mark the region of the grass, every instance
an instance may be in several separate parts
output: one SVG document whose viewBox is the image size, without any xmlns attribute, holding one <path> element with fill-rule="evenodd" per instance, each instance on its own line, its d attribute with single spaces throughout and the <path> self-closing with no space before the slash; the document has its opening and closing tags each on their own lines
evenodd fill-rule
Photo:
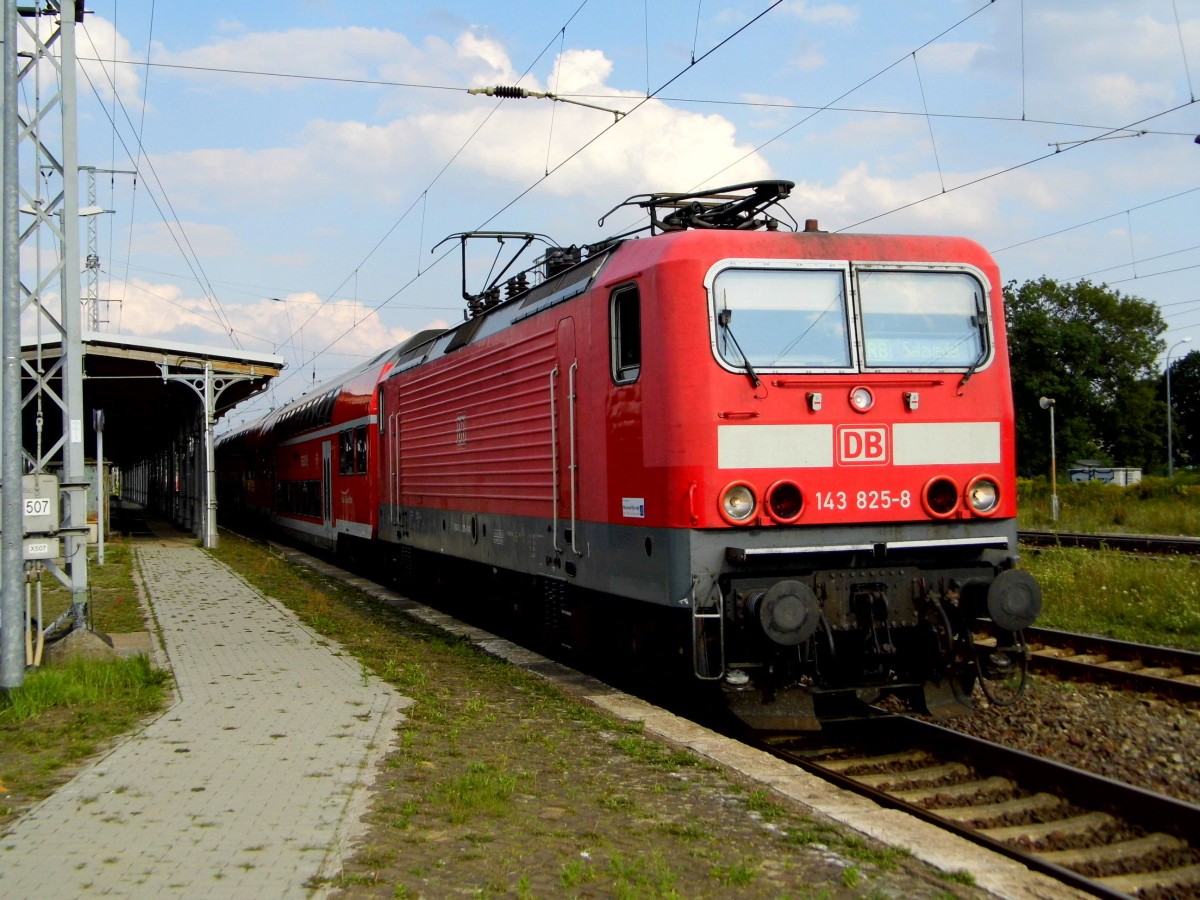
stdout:
<svg viewBox="0 0 1200 900">
<path fill-rule="evenodd" d="M 1151 558 L 1118 552 L 1055 548 L 1022 550 L 1022 567 L 1031 572 L 1043 586 L 1044 606 L 1038 625 L 1145 643 L 1200 651 L 1200 562 L 1187 557 Z M 1050 491 L 1048 483 L 1019 482 L 1021 529 L 1091 532 L 1200 535 L 1200 484 L 1194 475 L 1170 481 L 1160 478 L 1145 479 L 1141 484 L 1125 488 L 1094 483 L 1058 485 L 1061 513 L 1057 524 L 1050 520 Z"/>
<path fill-rule="evenodd" d="M 1053 530 L 1073 532 L 1125 533 L 1200 536 L 1200 476 L 1181 476 L 1172 481 L 1162 478 L 1147 478 L 1137 485 L 1126 487 L 1111 486 L 1096 482 L 1057 485 L 1060 513 L 1057 523 L 1051 517 L 1051 490 L 1047 481 L 1018 480 L 1019 526 L 1026 530 Z"/>
<path fill-rule="evenodd" d="M 447 817 L 450 822 L 460 824 L 468 821 L 476 814 L 494 817 L 502 817 L 507 815 L 512 797 L 517 787 L 519 779 L 517 775 L 505 773 L 486 763 L 470 762 L 466 773 L 441 784 L 438 790 L 438 795 L 448 811 Z"/>
<path fill-rule="evenodd" d="M 132 729 L 142 718 L 162 708 L 169 673 L 152 668 L 146 657 L 138 655 L 128 659 L 96 660 L 75 660 L 60 667 L 35 669 L 27 673 L 22 686 L 0 692 L 0 793 L 0 826 L 22 806 L 47 796 L 72 767 L 100 750 L 107 741 Z"/>
<path fill-rule="evenodd" d="M 161 699 L 163 686 L 170 677 L 164 672 L 153 668 L 145 656 L 138 655 L 127 659 L 93 660 L 74 659 L 59 667 L 35 669 L 28 673 L 22 686 L 0 694 L 0 726 L 29 722 L 55 709 L 97 709 L 116 697 L 139 714 L 155 709 Z"/>
<path fill-rule="evenodd" d="M 1031 572 L 1043 587 L 1044 605 L 1038 625 L 1077 632 L 1102 635 L 1135 642 L 1200 650 L 1200 563 L 1191 558 L 1149 558 L 1113 551 L 1094 551 L 1066 548 L 1022 550 L 1022 567 Z"/>
<path fill-rule="evenodd" d="M 96 547 L 90 547 L 88 568 L 89 610 L 92 626 L 96 630 L 107 633 L 124 633 L 147 630 L 134 578 L 133 550 L 129 539 L 114 534 L 105 542 L 105 566 L 96 564 Z M 49 572 L 42 575 L 44 618 L 48 624 L 70 605 L 70 594 Z"/>
<path fill-rule="evenodd" d="M 10 819 L 24 806 L 48 795 L 78 764 L 104 747 L 107 742 L 133 728 L 146 716 L 162 708 L 170 678 L 167 672 L 154 669 L 143 655 L 128 659 L 75 660 L 61 666 L 27 670 L 21 687 L 0 691 L 0 826 Z M 89 606 L 94 628 L 108 632 L 142 631 L 146 628 L 135 582 L 133 551 L 128 541 L 116 536 L 106 544 L 106 566 L 89 565 Z M 48 623 L 71 603 L 69 594 L 51 574 L 42 575 L 44 619 Z M 95 548 L 88 550 L 94 560 Z"/>
</svg>

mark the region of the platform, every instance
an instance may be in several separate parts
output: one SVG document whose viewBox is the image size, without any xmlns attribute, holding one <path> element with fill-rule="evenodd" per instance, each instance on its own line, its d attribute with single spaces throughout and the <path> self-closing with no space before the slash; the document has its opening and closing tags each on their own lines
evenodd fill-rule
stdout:
<svg viewBox="0 0 1200 900">
<path fill-rule="evenodd" d="M 176 686 L 173 704 L 142 731 L 129 737 L 21 818 L 0 842 L 0 897 L 161 896 L 306 897 L 313 879 L 335 873 L 366 799 L 366 784 L 389 745 L 408 701 L 338 651 L 334 643 L 307 630 L 297 618 L 197 547 L 194 538 L 176 538 L 168 531 L 137 543 L 135 552 Z"/>
</svg>

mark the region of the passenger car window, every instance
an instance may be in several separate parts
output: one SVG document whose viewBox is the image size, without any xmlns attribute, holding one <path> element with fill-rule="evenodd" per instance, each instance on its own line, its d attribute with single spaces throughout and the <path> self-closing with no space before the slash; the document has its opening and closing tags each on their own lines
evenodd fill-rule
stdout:
<svg viewBox="0 0 1200 900">
<path fill-rule="evenodd" d="M 346 430 L 339 433 L 339 437 L 338 470 L 340 475 L 349 475 L 354 473 L 354 447 L 353 434 L 351 430 Z"/>
<path fill-rule="evenodd" d="M 365 474 L 368 468 L 367 445 L 367 426 L 360 426 L 354 430 L 356 470 L 357 474 Z"/>
</svg>

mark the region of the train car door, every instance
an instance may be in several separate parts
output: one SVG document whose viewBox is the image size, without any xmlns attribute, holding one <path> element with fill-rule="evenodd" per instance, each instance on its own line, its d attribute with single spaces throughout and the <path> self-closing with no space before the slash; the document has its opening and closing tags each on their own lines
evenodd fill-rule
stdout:
<svg viewBox="0 0 1200 900">
<path fill-rule="evenodd" d="M 552 377 L 553 442 L 555 501 L 555 549 L 561 551 L 568 547 L 578 556 L 579 541 L 577 531 L 578 481 L 578 454 L 576 404 L 578 372 L 573 318 L 567 317 L 558 322 L 556 362 Z"/>
<path fill-rule="evenodd" d="M 400 414 L 396 412 L 386 416 L 386 427 L 385 477 L 389 514 L 389 523 L 396 528 L 400 521 L 401 470 L 400 449 Z"/>
<path fill-rule="evenodd" d="M 334 517 L 332 494 L 333 489 L 332 482 L 332 440 L 324 440 L 322 444 L 322 466 L 321 470 L 323 522 L 326 528 L 332 528 Z"/>
</svg>

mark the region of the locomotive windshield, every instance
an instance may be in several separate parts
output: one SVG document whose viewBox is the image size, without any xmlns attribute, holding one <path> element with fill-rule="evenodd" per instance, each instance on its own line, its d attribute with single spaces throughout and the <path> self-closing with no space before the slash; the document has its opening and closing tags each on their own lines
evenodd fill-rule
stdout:
<svg viewBox="0 0 1200 900">
<path fill-rule="evenodd" d="M 984 287 L 975 275 L 961 270 L 902 268 L 868 265 L 839 268 L 805 268 L 740 260 L 738 265 L 720 269 L 710 276 L 715 349 L 722 362 L 732 370 L 792 371 L 821 369 L 835 371 L 937 369 L 973 369 L 987 360 L 989 349 Z M 858 297 L 850 303 L 846 286 L 852 273 Z M 862 341 L 850 341 L 857 329 Z"/>
<path fill-rule="evenodd" d="M 755 368 L 770 369 L 812 368 L 845 368 L 851 366 L 843 272 L 765 268 L 743 269 L 724 269 L 715 279 L 713 287 L 719 326 L 716 335 L 718 352 L 727 363 L 739 367 L 748 362 Z"/>
<path fill-rule="evenodd" d="M 865 354 L 864 367 L 899 368 L 929 368 L 973 366 L 987 353 L 981 285 L 972 275 L 962 272 L 940 271 L 888 271 L 861 269 L 857 272 Z"/>
</svg>

